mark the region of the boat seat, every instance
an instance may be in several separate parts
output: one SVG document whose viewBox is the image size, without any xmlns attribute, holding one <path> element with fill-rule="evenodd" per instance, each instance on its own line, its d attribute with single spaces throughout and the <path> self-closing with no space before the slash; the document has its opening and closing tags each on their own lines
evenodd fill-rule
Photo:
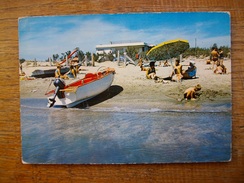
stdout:
<svg viewBox="0 0 244 183">
<path fill-rule="evenodd" d="M 75 94 L 76 90 L 77 92 L 78 86 L 71 86 L 69 87 L 68 87 L 64 89 L 60 89 L 60 91 L 69 92 L 74 92 Z"/>
<path fill-rule="evenodd" d="M 95 78 L 93 79 L 97 78 L 97 74 L 89 73 L 87 73 L 84 78 L 84 79 L 89 78 Z"/>
</svg>

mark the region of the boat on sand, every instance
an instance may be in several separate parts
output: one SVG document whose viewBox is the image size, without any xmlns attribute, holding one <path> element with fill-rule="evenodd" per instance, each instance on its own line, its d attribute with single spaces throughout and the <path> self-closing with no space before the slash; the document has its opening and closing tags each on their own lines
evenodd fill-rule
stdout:
<svg viewBox="0 0 244 183">
<path fill-rule="evenodd" d="M 115 72 L 116 71 L 112 68 L 106 68 L 101 71 L 100 72 L 98 68 L 98 72 L 94 73 L 87 73 L 84 78 L 78 80 L 66 85 L 65 84 L 64 80 L 63 80 L 59 78 L 55 79 L 54 82 L 55 90 L 52 90 L 46 93 L 46 95 L 54 94 L 52 95 L 54 96 L 48 97 L 48 107 L 57 106 L 63 106 L 68 108 L 73 107 L 77 105 L 82 102 L 86 101 L 94 97 L 108 89 L 111 85 L 113 81 Z"/>
<path fill-rule="evenodd" d="M 54 68 L 52 69 L 42 70 L 38 69 L 33 71 L 31 77 L 40 78 L 53 77 L 55 76 L 55 72 L 56 68 Z M 66 67 L 62 67 L 60 70 L 60 72 L 62 75 L 68 72 L 70 69 L 67 65 Z"/>
</svg>

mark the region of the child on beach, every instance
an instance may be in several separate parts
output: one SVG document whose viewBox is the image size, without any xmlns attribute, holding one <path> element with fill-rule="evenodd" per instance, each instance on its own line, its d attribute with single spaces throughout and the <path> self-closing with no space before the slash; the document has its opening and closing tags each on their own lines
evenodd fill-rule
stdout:
<svg viewBox="0 0 244 183">
<path fill-rule="evenodd" d="M 190 99 L 188 100 L 196 100 L 196 92 L 200 90 L 201 90 L 201 86 L 202 85 L 198 84 L 194 87 L 191 87 L 185 90 L 184 95 L 184 99 L 186 100 Z"/>
</svg>

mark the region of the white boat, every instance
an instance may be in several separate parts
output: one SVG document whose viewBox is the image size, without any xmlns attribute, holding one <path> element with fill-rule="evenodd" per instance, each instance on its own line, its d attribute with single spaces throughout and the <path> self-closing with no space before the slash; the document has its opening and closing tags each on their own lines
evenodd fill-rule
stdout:
<svg viewBox="0 0 244 183">
<path fill-rule="evenodd" d="M 87 73 L 84 78 L 78 80 L 70 84 L 66 85 L 65 84 L 63 80 L 59 79 L 55 79 L 54 84 L 56 86 L 56 90 L 52 90 L 46 93 L 46 95 L 53 94 L 55 94 L 51 97 L 48 97 L 48 107 L 57 106 L 64 106 L 68 108 L 73 107 L 77 105 L 82 102 L 86 101 L 94 97 L 108 89 L 111 85 L 113 81 L 115 72 L 114 69 L 108 68 L 103 71 L 104 72 L 91 73 Z"/>
</svg>

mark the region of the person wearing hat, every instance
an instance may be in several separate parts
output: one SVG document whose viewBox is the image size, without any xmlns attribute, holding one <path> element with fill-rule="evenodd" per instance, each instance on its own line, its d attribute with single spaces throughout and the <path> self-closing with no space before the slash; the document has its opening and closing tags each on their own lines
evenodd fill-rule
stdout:
<svg viewBox="0 0 244 183">
<path fill-rule="evenodd" d="M 184 99 L 187 100 L 196 100 L 196 92 L 200 90 L 201 90 L 201 85 L 199 84 L 195 85 L 197 86 L 191 87 L 185 90 L 184 95 Z"/>
<path fill-rule="evenodd" d="M 156 75 L 155 62 L 150 62 L 150 68 L 147 69 L 146 74 L 146 78 L 149 79 L 155 79 Z"/>
<path fill-rule="evenodd" d="M 190 79 L 196 77 L 196 73 L 197 67 L 196 69 L 195 63 L 192 59 L 189 63 L 189 66 L 187 70 L 183 71 L 182 70 L 183 78 L 184 79 Z"/>
</svg>

